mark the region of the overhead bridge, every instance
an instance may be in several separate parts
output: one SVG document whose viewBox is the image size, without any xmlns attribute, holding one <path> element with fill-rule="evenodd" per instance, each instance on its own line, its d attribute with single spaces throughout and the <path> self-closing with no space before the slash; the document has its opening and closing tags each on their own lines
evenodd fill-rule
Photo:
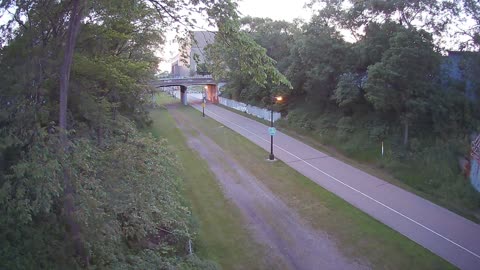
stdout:
<svg viewBox="0 0 480 270">
<path fill-rule="evenodd" d="M 180 89 L 180 95 L 182 104 L 187 104 L 187 87 L 195 85 L 205 85 L 206 98 L 209 102 L 214 103 L 218 103 L 218 83 L 210 76 L 199 76 L 195 77 L 189 77 L 169 78 L 159 79 L 152 82 L 152 85 L 157 88 L 165 87 L 178 86 Z"/>
</svg>

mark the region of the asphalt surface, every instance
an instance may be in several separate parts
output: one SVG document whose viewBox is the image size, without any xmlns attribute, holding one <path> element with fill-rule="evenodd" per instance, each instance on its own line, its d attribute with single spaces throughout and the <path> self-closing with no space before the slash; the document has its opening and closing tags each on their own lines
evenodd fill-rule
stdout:
<svg viewBox="0 0 480 270">
<path fill-rule="evenodd" d="M 480 225 L 464 218 L 450 211 L 376 177 L 368 174 L 307 145 L 298 140 L 277 131 L 274 140 L 274 151 L 275 157 L 326 189 L 335 194 L 359 209 L 448 261 L 461 269 L 480 269 Z M 270 137 L 268 133 L 268 126 L 212 104 L 208 104 L 205 110 L 205 114 L 245 137 L 266 150 L 266 159 L 270 150 Z M 198 110 L 202 110 L 200 104 L 191 105 Z"/>
</svg>

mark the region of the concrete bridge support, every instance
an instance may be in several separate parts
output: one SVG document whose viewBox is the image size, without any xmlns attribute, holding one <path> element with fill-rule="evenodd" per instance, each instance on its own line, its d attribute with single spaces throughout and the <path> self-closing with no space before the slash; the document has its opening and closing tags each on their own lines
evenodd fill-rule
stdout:
<svg viewBox="0 0 480 270">
<path fill-rule="evenodd" d="M 188 105 L 187 98 L 187 87 L 185 86 L 180 86 L 180 95 L 181 103 L 184 105 Z"/>
<path fill-rule="evenodd" d="M 206 96 L 207 100 L 211 102 L 211 103 L 215 103 L 215 104 L 219 102 L 218 97 L 218 90 L 217 85 L 208 84 L 210 85 L 206 85 Z"/>
</svg>

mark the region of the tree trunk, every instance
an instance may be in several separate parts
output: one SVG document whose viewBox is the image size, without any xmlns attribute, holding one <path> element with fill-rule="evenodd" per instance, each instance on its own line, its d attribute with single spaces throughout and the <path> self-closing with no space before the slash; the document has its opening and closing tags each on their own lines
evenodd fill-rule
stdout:
<svg viewBox="0 0 480 270">
<path fill-rule="evenodd" d="M 67 129 L 67 111 L 68 95 L 69 79 L 74 50 L 75 45 L 77 36 L 79 32 L 81 21 L 86 0 L 73 0 L 73 8 L 70 17 L 69 26 L 67 32 L 67 39 L 65 47 L 63 63 L 60 72 L 60 97 L 59 120 L 59 125 L 63 130 L 64 133 Z"/>
<path fill-rule="evenodd" d="M 103 136 L 104 132 L 102 131 L 104 131 L 102 127 L 98 127 L 97 130 L 97 143 L 98 147 L 102 147 L 103 143 Z"/>
<path fill-rule="evenodd" d="M 64 54 L 63 63 L 60 70 L 60 91 L 59 114 L 59 125 L 61 130 L 60 139 L 61 140 L 60 151 L 64 157 L 68 157 L 67 140 L 67 114 L 68 92 L 70 72 L 73 59 L 73 54 L 77 36 L 79 32 L 81 21 L 86 0 L 72 0 L 73 7 L 70 16 L 69 25 L 67 31 L 67 38 L 64 50 Z M 74 218 L 75 209 L 74 204 L 74 189 L 70 177 L 70 171 L 66 161 L 63 169 L 64 193 L 63 191 L 64 199 L 63 212 L 67 226 L 66 238 L 73 241 L 76 256 L 80 256 L 81 262 L 84 266 L 88 266 L 88 260 L 80 234 L 80 227 Z"/>
<path fill-rule="evenodd" d="M 406 147 L 408 145 L 409 129 L 408 120 L 405 120 L 404 123 L 404 134 L 403 145 Z"/>
</svg>

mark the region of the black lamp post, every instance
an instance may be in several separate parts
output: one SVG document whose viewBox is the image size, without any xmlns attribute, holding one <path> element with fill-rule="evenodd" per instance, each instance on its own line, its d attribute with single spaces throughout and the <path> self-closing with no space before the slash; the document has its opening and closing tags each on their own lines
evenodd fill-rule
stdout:
<svg viewBox="0 0 480 270">
<path fill-rule="evenodd" d="M 270 126 L 272 130 L 274 128 L 273 115 L 273 106 L 277 101 L 279 102 L 283 100 L 283 97 L 281 96 L 275 96 L 277 97 L 272 97 L 271 115 L 271 119 Z M 270 134 L 271 140 L 271 147 L 270 151 L 269 160 L 273 161 L 275 159 L 273 151 L 273 139 L 274 135 L 272 133 Z"/>
<path fill-rule="evenodd" d="M 273 135 L 269 136 L 271 137 L 271 147 L 270 151 L 269 160 L 274 160 L 273 147 Z M 272 105 L 271 112 L 271 126 L 273 129 L 273 107 Z"/>
<path fill-rule="evenodd" d="M 209 88 L 206 86 L 205 85 L 204 90 L 202 97 L 202 116 L 205 117 L 205 113 L 206 101 L 206 90 Z"/>
</svg>

